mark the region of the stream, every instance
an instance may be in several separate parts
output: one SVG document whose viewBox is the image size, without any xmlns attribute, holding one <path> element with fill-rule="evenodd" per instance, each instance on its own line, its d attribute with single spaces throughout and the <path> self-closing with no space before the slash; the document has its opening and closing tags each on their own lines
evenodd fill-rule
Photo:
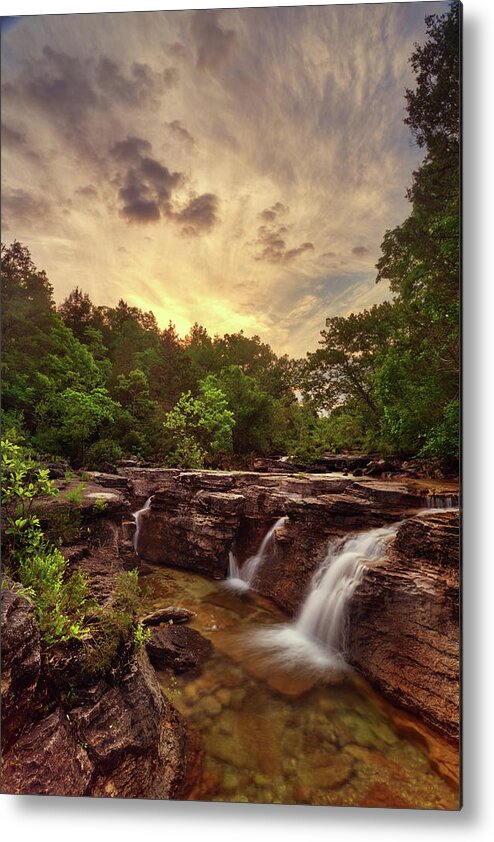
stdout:
<svg viewBox="0 0 494 842">
<path fill-rule="evenodd" d="M 212 641 L 213 652 L 199 674 L 174 675 L 171 671 L 156 671 L 160 685 L 166 696 L 203 737 L 204 756 L 199 781 L 188 797 L 192 800 L 265 803 L 399 807 L 452 810 L 458 807 L 458 750 L 409 714 L 394 708 L 377 694 L 363 678 L 347 667 L 306 668 L 299 661 L 273 660 L 263 648 L 255 645 L 256 638 L 277 625 L 286 627 L 287 617 L 270 601 L 252 591 L 230 591 L 222 584 L 196 574 L 168 567 L 147 565 L 140 578 L 144 595 L 143 610 L 147 613 L 172 604 L 197 612 L 190 626 Z"/>
</svg>

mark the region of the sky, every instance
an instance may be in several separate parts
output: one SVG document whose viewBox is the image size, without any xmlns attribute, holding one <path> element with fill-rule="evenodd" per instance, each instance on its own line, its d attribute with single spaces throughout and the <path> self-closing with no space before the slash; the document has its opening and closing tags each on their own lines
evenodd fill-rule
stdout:
<svg viewBox="0 0 494 842">
<path fill-rule="evenodd" d="M 45 268 L 58 304 L 77 286 L 89 294 L 94 303 L 114 306 L 120 299 L 154 313 L 163 328 L 171 320 L 183 337 L 195 321 L 205 326 L 211 335 L 242 330 L 271 344 L 276 353 L 300 356 L 316 348 L 327 317 L 360 311 L 390 296 L 386 284 L 374 282 L 384 231 L 401 223 L 410 210 L 404 193 L 422 156 L 405 125 L 405 88 L 415 85 L 408 59 L 415 43 L 425 41 L 425 14 L 446 12 L 448 3 L 419 2 L 361 5 L 29 16 L 9 20 L 2 30 L 2 243 L 18 240 L 27 245 L 38 268 Z"/>
</svg>

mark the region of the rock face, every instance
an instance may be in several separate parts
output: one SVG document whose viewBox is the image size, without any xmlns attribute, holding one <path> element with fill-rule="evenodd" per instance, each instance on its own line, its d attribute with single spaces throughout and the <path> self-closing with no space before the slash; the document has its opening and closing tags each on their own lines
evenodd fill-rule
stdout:
<svg viewBox="0 0 494 842">
<path fill-rule="evenodd" d="M 367 572 L 354 594 L 350 608 L 347 659 L 391 700 L 415 714 L 448 737 L 458 739 L 459 730 L 459 517 L 457 512 L 444 511 L 413 518 L 404 522 L 399 528 L 386 558 Z"/>
<path fill-rule="evenodd" d="M 2 749 L 7 748 L 18 735 L 28 721 L 35 705 L 36 690 L 40 674 L 41 656 L 39 627 L 35 619 L 32 605 L 22 596 L 11 589 L 3 589 L 1 599 L 2 679 L 1 684 L 2 719 Z"/>
<path fill-rule="evenodd" d="M 232 547 L 240 564 L 255 551 L 270 526 L 283 515 L 288 517 L 284 529 L 276 532 L 268 564 L 262 565 L 255 583 L 256 589 L 271 597 L 283 608 L 292 612 L 300 603 L 311 575 L 324 554 L 329 538 L 398 520 L 405 512 L 425 505 L 424 496 L 412 488 L 394 483 L 317 475 L 303 476 L 260 474 L 253 472 L 190 471 L 181 473 L 171 471 L 163 473 L 160 487 L 152 497 L 150 507 L 140 514 L 137 552 L 142 560 L 190 569 L 216 579 L 226 578 Z"/>
<path fill-rule="evenodd" d="M 54 795 L 92 795 L 149 798 L 172 798 L 180 785 L 185 769 L 186 729 L 183 720 L 162 694 L 145 651 L 131 662 L 119 681 L 112 684 L 103 679 L 93 686 L 73 686 L 71 702 L 67 705 L 67 696 L 49 694 L 40 669 L 39 633 L 29 605 L 23 597 L 5 589 L 2 593 L 3 611 L 3 653 L 2 718 L 3 722 L 2 783 L 3 792 Z M 54 709 L 46 714 L 46 707 Z"/>
</svg>

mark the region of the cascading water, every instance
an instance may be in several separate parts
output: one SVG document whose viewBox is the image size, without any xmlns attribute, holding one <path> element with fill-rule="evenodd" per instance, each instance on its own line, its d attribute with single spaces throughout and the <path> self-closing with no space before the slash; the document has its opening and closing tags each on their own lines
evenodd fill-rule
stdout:
<svg viewBox="0 0 494 842">
<path fill-rule="evenodd" d="M 152 501 L 152 495 L 146 501 L 143 507 L 139 510 L 133 513 L 133 517 L 135 521 L 136 526 L 134 535 L 133 540 L 133 544 L 135 552 L 137 553 L 138 541 L 140 529 L 140 522 L 142 513 L 149 509 Z"/>
<path fill-rule="evenodd" d="M 396 525 L 374 529 L 346 539 L 331 542 L 326 557 L 313 577 L 307 596 L 296 619 L 291 623 L 260 631 L 255 635 L 255 644 L 268 651 L 278 664 L 289 666 L 299 663 L 316 668 L 335 666 L 343 667 L 348 610 L 354 591 L 364 575 L 366 566 L 382 556 L 387 544 L 397 529 Z"/>
<path fill-rule="evenodd" d="M 259 566 L 267 555 L 275 539 L 275 532 L 284 525 L 288 518 L 286 517 L 281 517 L 276 522 L 267 532 L 256 554 L 248 559 L 240 569 L 233 551 L 230 551 L 229 558 L 229 566 L 228 577 L 225 581 L 225 586 L 232 590 L 239 591 L 244 591 L 251 589 Z"/>
<path fill-rule="evenodd" d="M 458 495 L 438 495 L 433 493 L 427 494 L 426 503 L 427 509 L 444 509 L 457 508 L 459 504 L 459 500 Z"/>
</svg>

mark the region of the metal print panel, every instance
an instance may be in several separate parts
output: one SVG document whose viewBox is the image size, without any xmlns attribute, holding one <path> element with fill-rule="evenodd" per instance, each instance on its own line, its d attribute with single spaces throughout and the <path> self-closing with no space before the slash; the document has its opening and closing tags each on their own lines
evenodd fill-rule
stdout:
<svg viewBox="0 0 494 842">
<path fill-rule="evenodd" d="M 459 580 L 460 56 L 461 5 L 456 2 L 408 2 L 273 8 L 17 17 L 2 19 L 2 365 L 2 789 L 4 793 L 454 810 L 460 807 Z"/>
</svg>

